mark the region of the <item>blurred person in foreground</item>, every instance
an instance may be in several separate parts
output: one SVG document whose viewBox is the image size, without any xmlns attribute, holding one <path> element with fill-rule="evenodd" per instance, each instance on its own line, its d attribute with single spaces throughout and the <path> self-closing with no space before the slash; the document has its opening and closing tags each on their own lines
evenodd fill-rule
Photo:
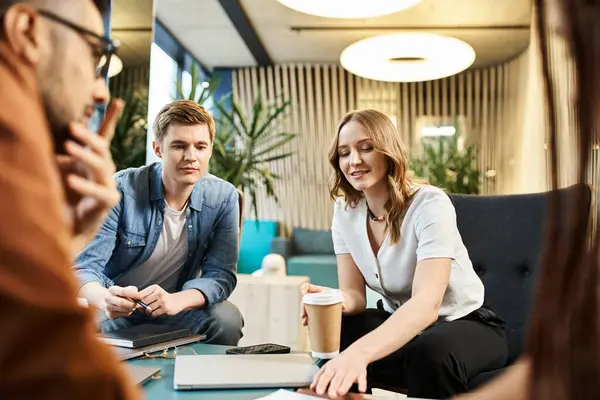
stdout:
<svg viewBox="0 0 600 400">
<path fill-rule="evenodd" d="M 0 305 L 1 332 L 0 337 L 0 398 L 113 399 L 135 398 L 136 393 L 109 348 L 96 340 L 92 311 L 78 306 L 76 281 L 70 267 L 75 255 L 91 240 L 110 209 L 120 199 L 112 175 L 115 169 L 108 147 L 123 103 L 114 100 L 97 135 L 87 130 L 85 126 L 98 103 L 105 103 L 108 96 L 103 78 L 115 46 L 104 34 L 101 12 L 108 9 L 107 2 L 87 0 L 0 0 L 0 187 Z"/>
<path fill-rule="evenodd" d="M 562 207 L 557 196 L 551 194 L 546 245 L 533 306 L 526 351 L 519 361 L 500 377 L 478 391 L 456 397 L 463 400 L 506 399 L 516 400 L 521 399 L 559 400 L 600 399 L 600 319 L 598 311 L 598 273 L 600 250 L 599 225 L 591 225 L 583 188 L 573 207 Z M 578 145 L 577 183 L 586 184 L 592 146 L 598 143 L 600 120 L 600 0 L 536 0 L 535 9 L 539 26 L 537 33 L 539 37 L 550 137 L 552 188 L 558 188 L 558 173 L 560 165 L 557 156 L 559 149 L 556 117 L 558 108 L 567 106 L 557 100 L 554 83 L 558 77 L 552 74 L 548 33 L 554 32 L 563 37 L 570 51 L 575 75 L 575 90 L 573 104 L 578 125 L 576 133 Z M 558 231 L 559 221 L 567 219 L 570 224 L 566 230 Z M 593 217 L 598 218 L 598 205 L 593 203 Z"/>
</svg>

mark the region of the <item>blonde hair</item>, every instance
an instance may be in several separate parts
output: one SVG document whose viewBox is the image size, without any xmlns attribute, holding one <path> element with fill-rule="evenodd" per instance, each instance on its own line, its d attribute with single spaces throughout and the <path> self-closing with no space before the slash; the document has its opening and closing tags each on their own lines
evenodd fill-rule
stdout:
<svg viewBox="0 0 600 400">
<path fill-rule="evenodd" d="M 425 183 L 408 178 L 408 153 L 405 145 L 402 141 L 398 131 L 390 119 L 383 113 L 373 109 L 362 109 L 349 112 L 341 120 L 338 126 L 336 135 L 329 150 L 329 160 L 333 170 L 329 189 L 331 198 L 335 201 L 339 196 L 345 199 L 347 206 L 355 207 L 364 196 L 362 192 L 355 189 L 347 180 L 340 168 L 338 149 L 340 130 L 351 121 L 355 121 L 361 124 L 374 145 L 374 150 L 384 155 L 388 163 L 387 178 L 387 185 L 389 193 L 389 197 L 385 204 L 386 216 L 386 225 L 389 230 L 392 243 L 398 243 L 400 239 L 400 225 L 415 191 L 411 186 L 416 183 L 421 184 Z"/>
<path fill-rule="evenodd" d="M 211 143 L 214 139 L 215 133 L 215 123 L 212 117 L 204 107 L 193 101 L 189 100 L 177 100 L 168 104 L 158 113 L 153 126 L 156 139 L 159 144 L 164 138 L 170 125 L 198 125 L 207 124 L 209 131 Z"/>
</svg>

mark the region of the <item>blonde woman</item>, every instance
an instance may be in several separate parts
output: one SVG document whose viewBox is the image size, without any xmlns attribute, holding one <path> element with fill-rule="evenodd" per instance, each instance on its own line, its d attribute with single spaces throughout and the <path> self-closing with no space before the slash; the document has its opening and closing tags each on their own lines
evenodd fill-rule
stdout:
<svg viewBox="0 0 600 400">
<path fill-rule="evenodd" d="M 317 393 L 335 397 L 345 394 L 357 382 L 359 391 L 365 392 L 371 384 L 385 385 L 407 389 L 409 397 L 444 398 L 465 391 L 469 380 L 482 372 L 503 367 L 507 359 L 507 347 L 503 323 L 484 303 L 484 286 L 475 272 L 457 228 L 454 208 L 448 196 L 440 189 L 411 180 L 407 176 L 408 163 L 407 152 L 394 125 L 386 115 L 376 110 L 366 109 L 348 113 L 341 121 L 329 157 L 334 172 L 330 193 L 335 202 L 332 232 L 338 267 L 339 285 L 345 299 L 340 355 L 324 364 L 311 385 Z M 366 285 L 383 296 L 376 309 L 366 309 Z M 327 288 L 306 284 L 303 293 L 322 291 Z M 307 315 L 303 313 L 303 323 L 307 324 Z"/>
</svg>

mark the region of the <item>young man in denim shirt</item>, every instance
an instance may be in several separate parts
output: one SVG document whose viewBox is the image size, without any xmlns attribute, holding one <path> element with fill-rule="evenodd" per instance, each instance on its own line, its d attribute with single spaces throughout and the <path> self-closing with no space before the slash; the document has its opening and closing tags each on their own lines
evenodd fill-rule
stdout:
<svg viewBox="0 0 600 400">
<path fill-rule="evenodd" d="M 208 343 L 236 345 L 241 337 L 242 317 L 237 308 L 226 300 L 236 286 L 236 265 L 238 257 L 239 211 L 238 193 L 231 184 L 207 173 L 215 131 L 214 121 L 203 107 L 191 101 L 180 100 L 165 106 L 159 113 L 154 124 L 156 139 L 152 147 L 162 162 L 139 168 L 132 168 L 118 172 L 116 176 L 117 186 L 122 195 L 120 203 L 112 210 L 96 238 L 78 257 L 75 268 L 81 286 L 79 295 L 87 299 L 89 303 L 104 312 L 99 326 L 103 332 L 143 323 L 155 323 L 187 327 L 194 333 L 206 334 Z M 142 308 L 132 300 L 141 300 L 151 309 Z"/>
</svg>

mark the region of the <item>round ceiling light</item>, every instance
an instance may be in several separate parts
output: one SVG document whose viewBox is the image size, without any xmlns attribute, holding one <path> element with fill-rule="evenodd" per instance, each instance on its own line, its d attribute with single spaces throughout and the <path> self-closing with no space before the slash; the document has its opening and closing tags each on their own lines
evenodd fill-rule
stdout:
<svg viewBox="0 0 600 400">
<path fill-rule="evenodd" d="M 121 72 L 123 68 L 123 64 L 121 59 L 115 54 L 113 54 L 110 59 L 110 63 L 109 65 L 107 77 L 109 78 L 113 77 L 117 75 Z M 106 56 L 102 54 L 99 64 L 100 67 L 104 66 L 106 62 Z"/>
<path fill-rule="evenodd" d="M 282 4 L 297 11 L 312 15 L 331 18 L 367 18 L 380 16 L 398 12 L 413 6 L 422 0 L 277 0 Z"/>
<path fill-rule="evenodd" d="M 400 33 L 371 37 L 354 43 L 347 47 L 340 56 L 340 62 L 347 71 L 362 77 L 374 80 L 393 82 L 413 82 L 433 80 L 457 74 L 472 65 L 475 59 L 475 53 L 472 47 L 461 40 L 451 37 L 428 33 Z"/>
<path fill-rule="evenodd" d="M 113 77 L 117 75 L 121 72 L 123 68 L 123 64 L 121 59 L 116 55 L 112 55 L 110 59 L 110 61 L 108 73 L 108 78 Z"/>
</svg>

